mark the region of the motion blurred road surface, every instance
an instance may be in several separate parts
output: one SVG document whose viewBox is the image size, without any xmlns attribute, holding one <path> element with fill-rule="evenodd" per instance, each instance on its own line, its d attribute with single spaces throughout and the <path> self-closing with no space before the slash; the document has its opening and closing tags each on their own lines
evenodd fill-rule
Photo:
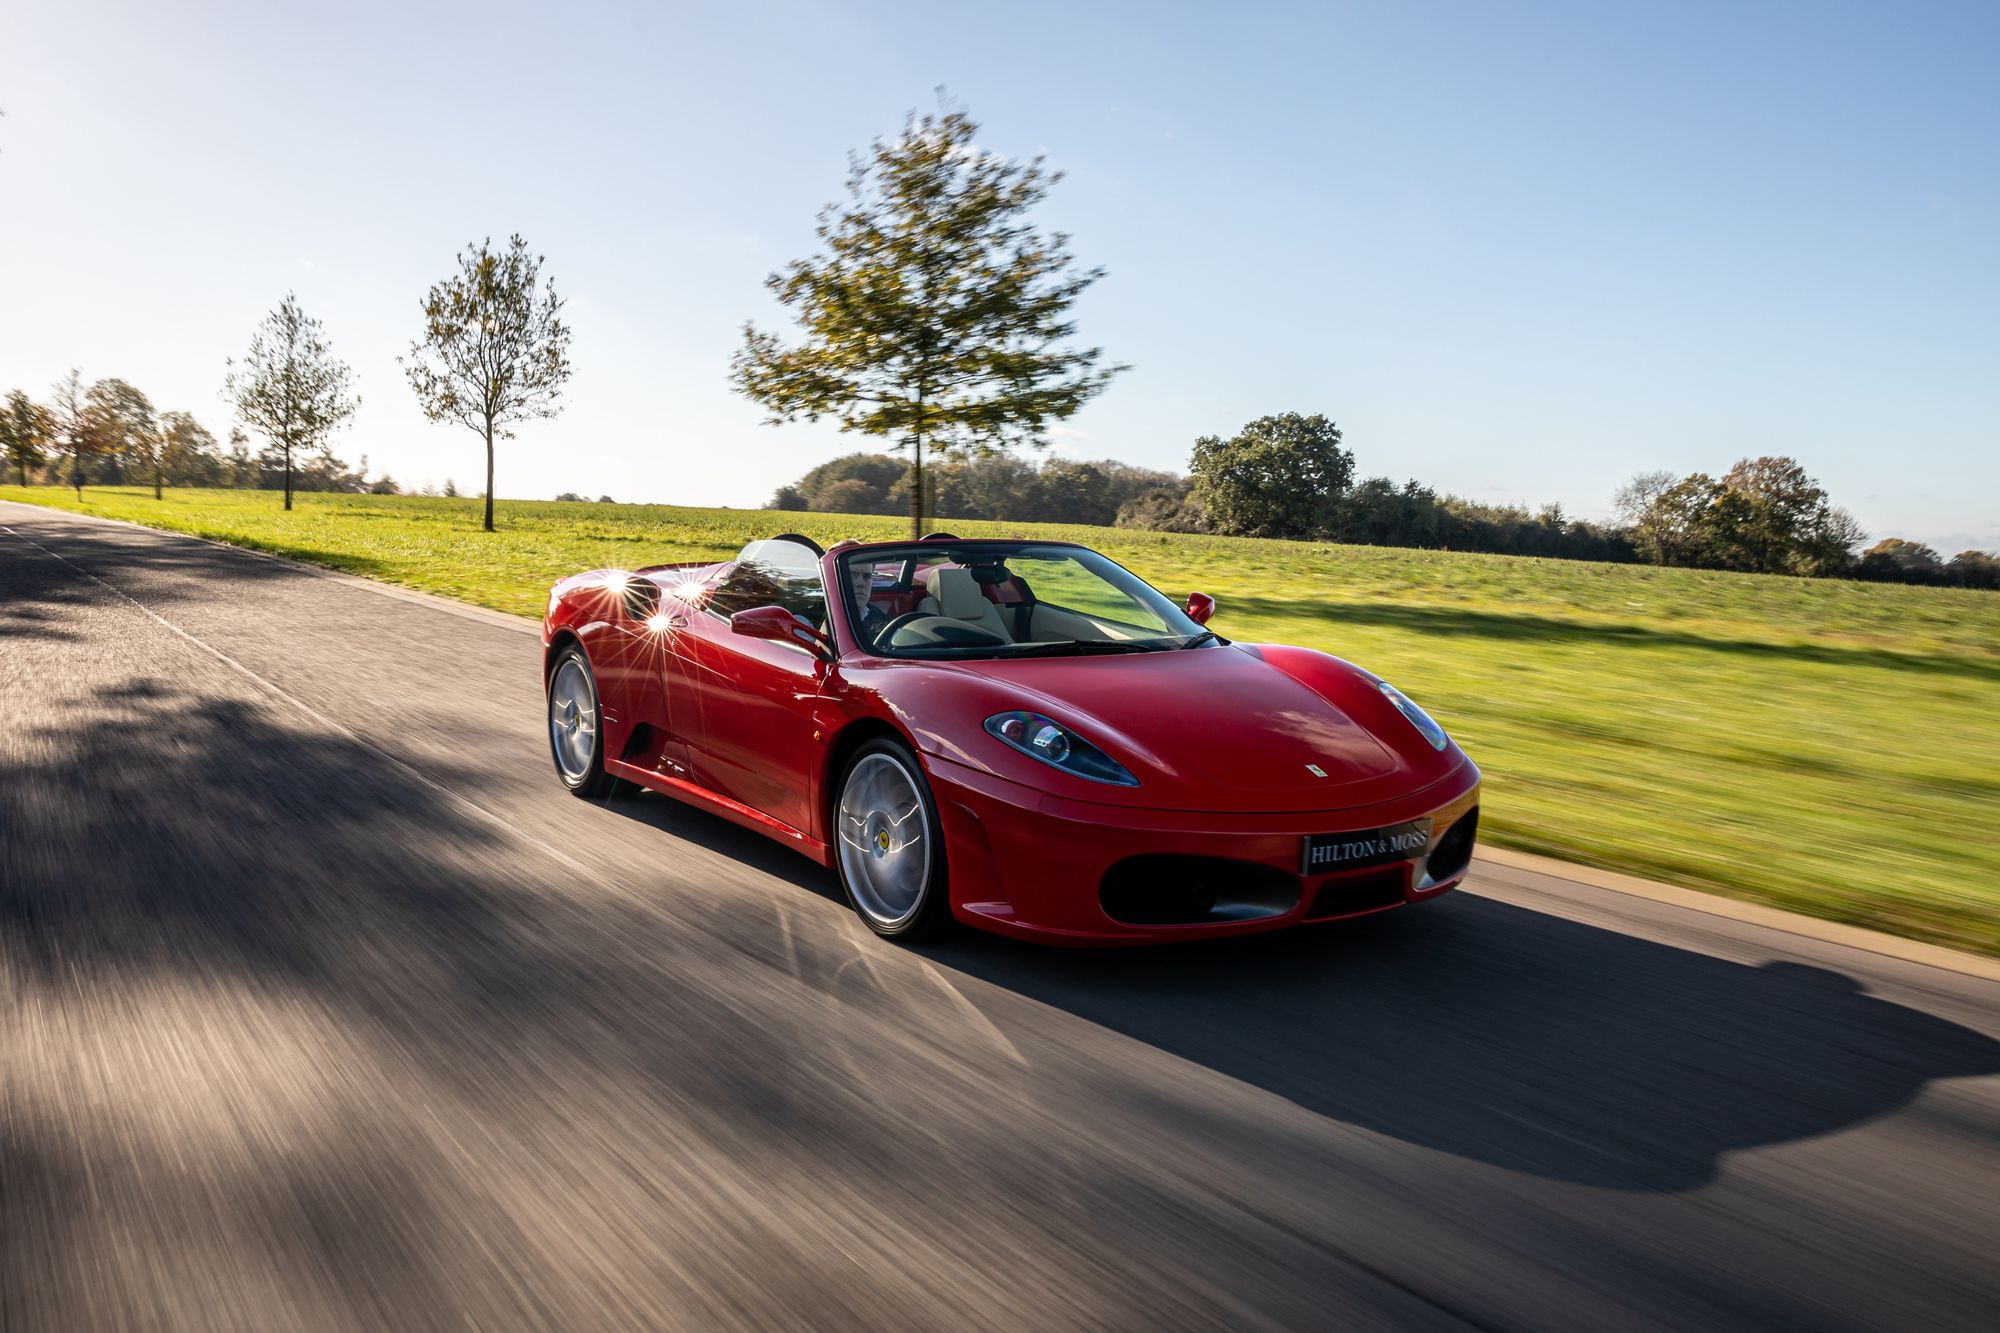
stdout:
<svg viewBox="0 0 2000 1333">
<path fill-rule="evenodd" d="M 1445 903 L 1342 926 L 1194 949 L 1068 954 L 974 936 L 911 952 L 874 940 L 840 903 L 831 875 L 752 835 L 649 794 L 587 805 L 557 787 L 543 738 L 536 639 L 520 626 L 168 535 L 0 503 L 0 1329 L 567 1328 L 1992 1328 L 2000 1323 L 2000 985 L 1492 865 Z"/>
</svg>

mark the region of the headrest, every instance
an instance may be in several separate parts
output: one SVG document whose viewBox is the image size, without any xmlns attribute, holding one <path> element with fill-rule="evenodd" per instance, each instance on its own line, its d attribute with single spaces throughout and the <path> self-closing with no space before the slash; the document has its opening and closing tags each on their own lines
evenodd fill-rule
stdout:
<svg viewBox="0 0 2000 1333">
<path fill-rule="evenodd" d="M 941 566 L 926 574 L 925 584 L 928 594 L 938 602 L 940 614 L 965 621 L 980 619 L 987 602 L 969 570 L 957 567 Z"/>
</svg>

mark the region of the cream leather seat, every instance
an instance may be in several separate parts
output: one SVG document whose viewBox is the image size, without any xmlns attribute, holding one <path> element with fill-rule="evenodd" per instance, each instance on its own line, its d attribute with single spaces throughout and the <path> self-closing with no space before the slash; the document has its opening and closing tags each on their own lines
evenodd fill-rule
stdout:
<svg viewBox="0 0 2000 1333">
<path fill-rule="evenodd" d="M 986 598 L 968 569 L 941 566 L 928 572 L 925 578 L 926 597 L 919 602 L 917 609 L 935 615 L 941 615 L 973 625 L 1011 643 L 1013 639 L 1000 608 Z"/>
</svg>

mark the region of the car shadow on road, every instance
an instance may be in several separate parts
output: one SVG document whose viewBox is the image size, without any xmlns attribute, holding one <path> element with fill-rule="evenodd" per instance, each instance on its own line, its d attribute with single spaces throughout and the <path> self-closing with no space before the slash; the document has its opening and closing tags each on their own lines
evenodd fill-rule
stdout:
<svg viewBox="0 0 2000 1333">
<path fill-rule="evenodd" d="M 1706 1185 L 1729 1153 L 1815 1138 L 1897 1111 L 1935 1079 L 2000 1074 L 2000 1041 L 1927 1013 L 1875 997 L 1842 972 L 1780 961 L 1750 966 L 1462 892 L 1421 908 L 1262 936 L 1141 950 L 1059 951 L 964 931 L 919 951 L 931 962 L 1052 1006 L 1288 1099 L 1318 1114 L 1407 1142 L 1550 1179 L 1632 1191 L 1682 1191 Z M 807 893 L 842 901 L 834 874 L 750 831 L 651 793 L 614 797 L 605 808 L 749 865 Z"/>
<path fill-rule="evenodd" d="M 1936 1079 L 2000 1073 L 2000 1042 L 1961 1025 L 1875 997 L 1840 972 L 1785 962 L 1738 963 L 1472 895 L 1460 894 L 1420 909 L 1266 936 L 1140 951 L 1080 954 L 967 936 L 926 949 L 928 958 L 1274 1093 L 1323 1116 L 1441 1152 L 1551 1179 L 1631 1191 L 1682 1191 L 1710 1182 L 1727 1153 L 1814 1138 L 1897 1111 Z"/>
</svg>

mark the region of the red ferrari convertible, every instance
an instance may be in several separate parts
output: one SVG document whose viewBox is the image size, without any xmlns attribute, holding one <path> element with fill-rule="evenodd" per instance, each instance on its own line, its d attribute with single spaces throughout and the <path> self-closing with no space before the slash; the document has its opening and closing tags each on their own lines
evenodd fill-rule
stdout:
<svg viewBox="0 0 2000 1333">
<path fill-rule="evenodd" d="M 951 538 L 820 547 L 802 536 L 753 541 L 732 561 L 579 574 L 554 586 L 543 628 L 548 727 L 558 776 L 587 798 L 629 780 L 760 831 L 834 868 L 860 917 L 882 936 L 913 941 L 953 921 L 1050 943 L 1121 944 L 1246 933 L 1373 912 L 1441 895 L 1461 880 L 1473 854 L 1481 774 L 1434 720 L 1397 689 L 1347 662 L 1304 648 L 1231 642 L 1204 628 L 1214 603 L 1194 593 L 1183 609 L 1105 556 L 1073 543 Z"/>
</svg>

